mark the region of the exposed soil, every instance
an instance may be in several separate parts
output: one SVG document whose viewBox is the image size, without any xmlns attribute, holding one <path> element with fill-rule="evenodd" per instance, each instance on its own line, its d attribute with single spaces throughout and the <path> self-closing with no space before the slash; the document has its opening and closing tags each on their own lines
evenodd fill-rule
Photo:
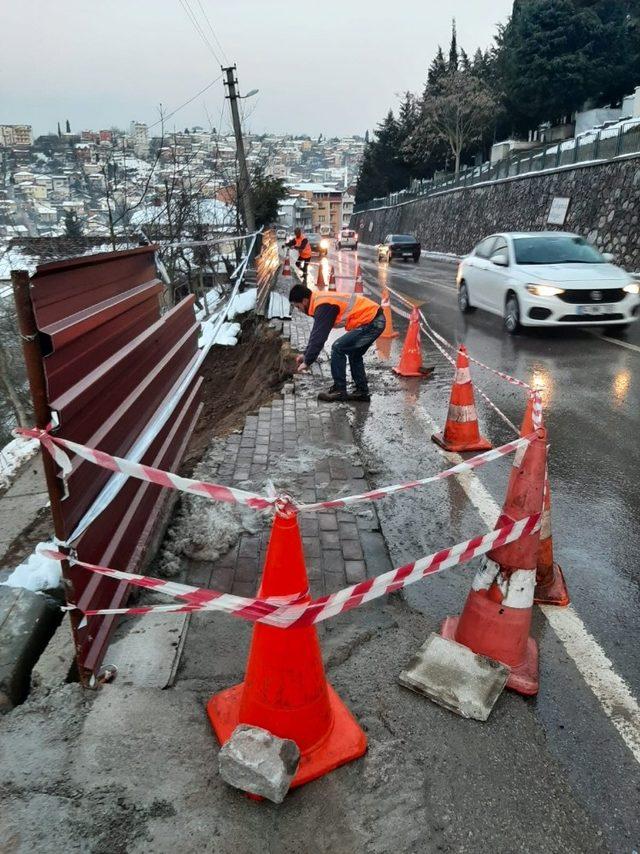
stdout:
<svg viewBox="0 0 640 854">
<path fill-rule="evenodd" d="M 251 317 L 242 324 L 242 333 L 235 347 L 213 346 L 203 366 L 204 381 L 202 391 L 203 409 L 186 452 L 181 469 L 181 474 L 192 474 L 194 467 L 201 458 L 213 437 L 225 435 L 242 424 L 246 415 L 273 399 L 286 381 L 291 378 L 295 364 L 295 356 L 288 343 L 283 340 L 280 330 L 269 325 L 263 320 Z"/>
</svg>

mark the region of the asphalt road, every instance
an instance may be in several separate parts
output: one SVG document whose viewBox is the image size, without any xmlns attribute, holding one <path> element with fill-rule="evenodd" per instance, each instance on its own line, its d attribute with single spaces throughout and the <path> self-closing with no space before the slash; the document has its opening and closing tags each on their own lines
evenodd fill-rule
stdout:
<svg viewBox="0 0 640 854">
<path fill-rule="evenodd" d="M 366 291 L 377 296 L 385 283 L 420 304 L 434 328 L 453 343 L 463 342 L 475 358 L 542 388 L 551 447 L 549 465 L 551 482 L 555 556 L 565 572 L 572 601 L 572 609 L 546 609 L 546 617 L 536 608 L 533 625 L 541 651 L 541 694 L 525 703 L 533 712 L 546 748 L 558 763 L 577 797 L 601 828 L 609 850 L 633 852 L 640 847 L 640 717 L 637 704 L 640 693 L 638 614 L 640 610 L 640 491 L 638 487 L 638 422 L 640 415 L 640 326 L 636 324 L 621 339 L 585 329 L 534 330 L 512 337 L 503 331 L 501 319 L 480 311 L 463 317 L 456 304 L 455 265 L 422 257 L 420 264 L 378 264 L 371 247 L 361 246 L 358 252 L 331 253 L 329 260 L 338 277 L 338 289 L 351 290 L 357 261 L 361 265 Z M 354 423 L 364 455 L 369 457 L 369 476 L 378 486 L 425 475 L 443 467 L 442 455 L 429 440 L 435 425 L 443 426 L 451 383 L 452 367 L 424 340 L 425 362 L 437 366 L 430 380 L 397 380 L 388 368 L 398 359 L 401 337 L 368 357 L 373 397 L 371 405 L 354 407 Z M 485 531 L 502 503 L 510 462 L 502 461 L 487 466 L 463 483 L 447 480 L 445 485 L 378 503 L 394 566 Z M 408 589 L 405 594 L 410 606 L 438 620 L 459 611 L 469 587 L 468 571 L 460 569 Z M 472 378 L 517 426 L 521 422 L 525 400 L 523 391 L 472 365 Z M 476 395 L 482 428 L 496 446 L 510 440 L 514 432 Z M 402 335 L 405 322 L 396 320 Z"/>
</svg>

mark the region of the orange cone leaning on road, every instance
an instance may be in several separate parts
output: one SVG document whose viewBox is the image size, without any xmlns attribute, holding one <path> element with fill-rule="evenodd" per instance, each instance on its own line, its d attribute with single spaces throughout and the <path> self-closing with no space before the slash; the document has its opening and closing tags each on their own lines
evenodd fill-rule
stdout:
<svg viewBox="0 0 640 854">
<path fill-rule="evenodd" d="M 326 286 L 326 283 L 324 278 L 322 261 L 319 263 L 318 269 L 318 273 L 317 277 L 316 286 L 319 290 L 324 290 Z"/>
<path fill-rule="evenodd" d="M 328 288 L 329 291 L 336 291 L 336 280 L 334 266 L 332 265 L 330 269 Z"/>
<path fill-rule="evenodd" d="M 285 629 L 255 623 L 244 682 L 214 695 L 207 705 L 208 715 L 220 744 L 225 743 L 239 722 L 259 726 L 282 738 L 290 738 L 298 744 L 301 755 L 298 771 L 291 785 L 298 786 L 317 778 L 343 764 L 364 755 L 367 745 L 366 736 L 326 679 L 315 626 Z M 309 601 L 308 584 L 296 514 L 276 513 L 258 596 L 263 598 L 307 593 L 304 601 Z"/>
<path fill-rule="evenodd" d="M 390 302 L 390 298 L 388 290 L 385 287 L 382 292 L 381 303 L 381 307 L 383 308 L 385 319 L 385 329 L 379 338 L 388 339 L 398 337 L 399 333 L 394 331 L 391 307 Z"/>
<path fill-rule="evenodd" d="M 358 264 L 356 268 L 356 273 L 354 289 L 354 293 L 364 293 L 364 289 L 360 265 Z"/>
<path fill-rule="evenodd" d="M 288 252 L 285 256 L 282 271 L 282 277 L 289 277 L 292 275 L 291 272 L 289 253 Z"/>
<path fill-rule="evenodd" d="M 422 364 L 422 357 L 420 333 L 420 322 L 418 310 L 415 306 L 411 312 L 409 326 L 405 339 L 399 363 L 393 370 L 396 374 L 406 377 L 411 377 L 424 376 L 431 369 L 423 369 Z"/>
<path fill-rule="evenodd" d="M 530 634 L 538 548 L 540 535 L 538 530 L 488 552 L 476 576 L 460 617 L 448 617 L 442 627 L 442 636 L 460 643 L 475 652 L 506 664 L 511 670 L 506 686 L 524 695 L 537 694 L 539 684 L 537 644 Z M 546 462 L 546 431 L 541 428 L 536 437 L 523 451 L 518 451 L 512 468 L 503 509 L 495 528 L 541 513 L 542 508 Z"/>
<path fill-rule="evenodd" d="M 456 365 L 456 371 L 452 388 L 448 413 L 444 433 L 432 434 L 432 440 L 445 450 L 451 452 L 482 451 L 491 449 L 492 445 L 486 438 L 480 435 L 473 388 L 471 381 L 467 351 L 464 345 L 460 345 Z"/>
<path fill-rule="evenodd" d="M 534 603 L 563 607 L 570 604 L 570 597 L 561 567 L 554 561 L 551 515 L 551 509 L 550 486 L 547 467 L 545 479 L 543 511 L 541 521 L 540 542 L 537 560 L 536 585 L 534 597 Z M 527 436 L 534 431 L 533 418 L 533 407 L 534 395 L 530 394 L 520 431 L 520 436 Z"/>
</svg>

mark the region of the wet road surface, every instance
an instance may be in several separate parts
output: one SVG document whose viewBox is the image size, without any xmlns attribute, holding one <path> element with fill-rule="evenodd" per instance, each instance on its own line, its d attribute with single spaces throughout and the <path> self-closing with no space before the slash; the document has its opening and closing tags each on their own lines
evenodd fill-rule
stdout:
<svg viewBox="0 0 640 854">
<path fill-rule="evenodd" d="M 577 796 L 602 828 L 609 850 L 632 852 L 640 847 L 640 736 L 637 716 L 618 702 L 617 679 L 631 687 L 631 709 L 640 695 L 638 614 L 640 610 L 640 491 L 638 487 L 638 422 L 640 415 L 640 325 L 633 326 L 623 339 L 605 338 L 602 332 L 575 329 L 533 330 L 512 338 L 503 330 L 501 318 L 480 311 L 463 317 L 456 306 L 455 265 L 422 257 L 420 264 L 378 264 L 371 247 L 360 247 L 359 252 L 330 253 L 329 264 L 335 267 L 338 290 L 352 290 L 356 261 L 361 264 L 366 292 L 376 296 L 385 284 L 420 303 L 434 329 L 454 343 L 465 343 L 474 357 L 542 389 L 551 447 L 549 463 L 551 483 L 555 557 L 564 569 L 578 626 L 575 634 L 567 614 L 546 619 L 536 607 L 533 626 L 541 652 L 541 689 L 537 699 L 522 701 L 524 714 L 534 713 L 545 748 L 558 762 Z M 372 482 L 380 486 L 426 475 L 450 465 L 429 439 L 435 425 L 444 425 L 453 369 L 428 341 L 423 341 L 425 363 L 437 366 L 430 380 L 398 379 L 388 368 L 397 362 L 406 323 L 393 316 L 401 337 L 380 345 L 367 356 L 373 396 L 371 406 L 354 406 L 352 416 Z M 489 464 L 463 482 L 452 480 L 377 503 L 383 527 L 395 566 L 487 530 L 503 500 L 511 459 Z M 474 567 L 459 568 L 405 590 L 408 604 L 437 621 L 461 609 Z M 472 378 L 517 426 L 521 423 L 525 392 L 472 364 Z M 476 395 L 481 428 L 496 446 L 510 440 L 514 432 Z"/>
</svg>

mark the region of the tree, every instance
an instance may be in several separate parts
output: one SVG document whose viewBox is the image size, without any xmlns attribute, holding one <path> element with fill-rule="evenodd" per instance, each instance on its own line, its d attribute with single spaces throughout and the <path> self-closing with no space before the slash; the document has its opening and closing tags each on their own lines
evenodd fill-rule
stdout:
<svg viewBox="0 0 640 854">
<path fill-rule="evenodd" d="M 459 57 L 458 53 L 456 25 L 455 18 L 452 18 L 452 31 L 449 54 L 448 67 L 448 72 L 454 72 L 458 70 Z"/>
<path fill-rule="evenodd" d="M 57 134 L 60 139 L 62 135 L 61 130 L 60 122 L 58 120 L 57 127 Z"/>
<path fill-rule="evenodd" d="M 278 215 L 279 203 L 289 195 L 283 180 L 266 175 L 262 164 L 257 164 L 252 171 L 251 180 L 251 190 L 253 199 L 256 224 L 258 228 L 275 223 Z"/>
<path fill-rule="evenodd" d="M 490 124 L 496 107 L 496 102 L 486 86 L 472 74 L 458 71 L 450 74 L 439 83 L 438 91 L 426 94 L 422 103 L 423 117 L 421 131 L 425 136 L 443 140 L 448 144 L 455 161 L 455 174 L 459 173 L 461 156 L 466 147 L 471 143 L 481 138 L 482 131 Z"/>
<path fill-rule="evenodd" d="M 427 88 L 432 90 L 436 88 L 439 83 L 448 74 L 448 67 L 441 47 L 439 46 L 435 57 L 429 66 L 427 78 Z"/>
<path fill-rule="evenodd" d="M 403 138 L 400 124 L 390 109 L 385 119 L 377 128 L 374 135 L 376 137 L 365 146 L 356 189 L 356 201 L 360 202 L 404 188 L 408 185 L 410 178 L 410 170 L 403 156 L 402 147 Z"/>
<path fill-rule="evenodd" d="M 609 61 L 609 51 L 602 53 L 603 25 L 595 11 L 586 4 L 579 6 L 572 0 L 528 0 L 514 3 L 513 14 L 500 36 L 500 66 L 505 95 L 505 104 L 515 129 L 522 132 L 544 121 L 554 121 L 570 114 L 581 106 L 587 98 L 602 90 L 604 67 Z"/>
<path fill-rule="evenodd" d="M 66 133 L 71 133 L 71 129 L 69 119 L 67 119 L 66 122 Z"/>
<path fill-rule="evenodd" d="M 370 140 L 369 134 L 369 130 L 368 129 L 365 131 L 364 140 L 365 144 L 368 144 Z"/>
<path fill-rule="evenodd" d="M 65 234 L 68 238 L 75 238 L 82 237 L 82 226 L 78 219 L 77 214 L 73 211 L 69 210 L 64 213 Z"/>
</svg>

